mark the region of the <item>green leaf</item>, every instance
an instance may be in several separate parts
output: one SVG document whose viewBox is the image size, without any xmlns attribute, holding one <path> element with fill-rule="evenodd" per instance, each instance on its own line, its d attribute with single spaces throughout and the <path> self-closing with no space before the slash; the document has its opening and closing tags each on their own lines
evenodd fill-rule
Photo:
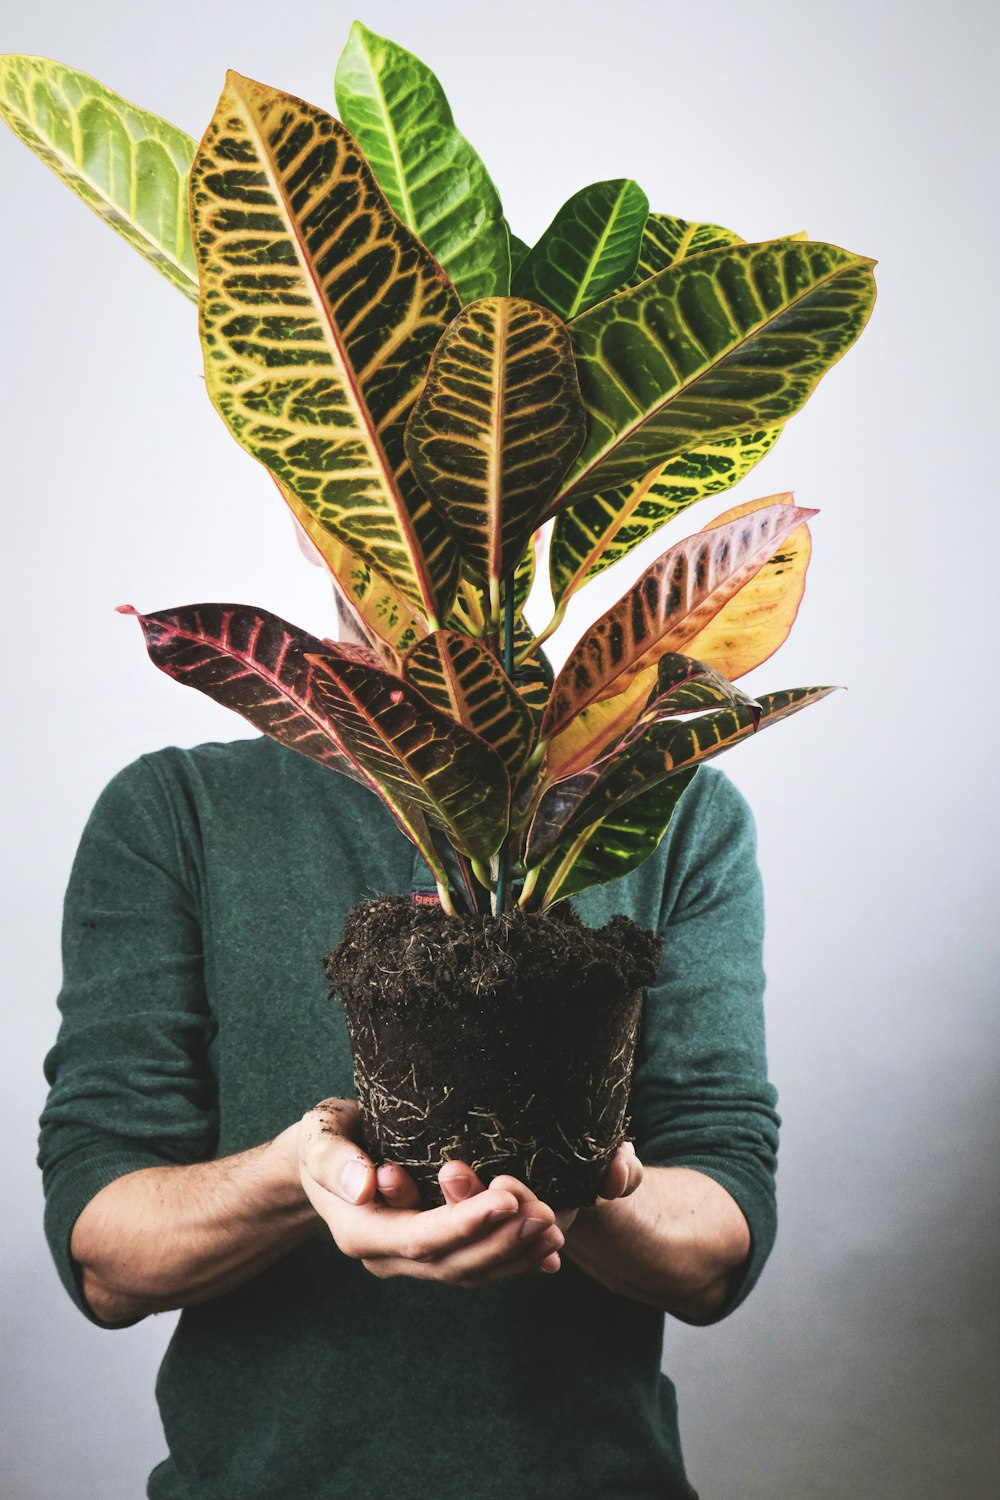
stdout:
<svg viewBox="0 0 1000 1500">
<path fill-rule="evenodd" d="M 665 834 L 683 792 L 697 772 L 697 767 L 691 767 L 659 782 L 620 807 L 614 807 L 588 827 L 566 848 L 560 845 L 541 866 L 533 886 L 539 899 L 525 901 L 526 909 L 535 910 L 543 894 L 546 907 L 595 885 L 620 878 L 639 866 L 651 855 Z"/>
<path fill-rule="evenodd" d="M 536 565 L 536 548 L 542 535 L 539 530 L 532 534 L 531 544 L 526 547 L 513 575 L 515 615 L 520 615 L 529 596 L 535 579 Z"/>
<path fill-rule="evenodd" d="M 686 259 L 706 251 L 744 242 L 735 232 L 714 224 L 691 222 L 669 215 L 655 213 L 650 214 L 643 231 L 636 270 L 626 285 L 636 286 L 649 277 Z"/>
<path fill-rule="evenodd" d="M 201 328 L 208 392 L 235 437 L 330 530 L 379 574 L 431 628 L 448 612 L 458 578 L 454 549 L 410 469 L 402 446 L 406 419 L 425 378 L 433 346 L 458 309 L 458 298 L 433 259 L 391 211 L 343 125 L 313 106 L 231 73 L 192 170 L 191 205 L 201 277 Z"/>
<path fill-rule="evenodd" d="M 836 690 L 830 687 L 807 687 L 762 696 L 758 701 L 709 711 L 695 718 L 679 719 L 670 715 L 643 722 L 611 753 L 586 770 L 555 782 L 541 798 L 529 834 L 524 863 L 528 871 L 545 866 L 547 879 L 559 872 L 560 891 L 568 877 L 567 856 L 581 847 L 606 817 L 623 818 L 625 809 L 654 786 L 728 750 L 757 732 L 816 702 Z M 546 904 L 546 885 L 540 876 L 533 881 L 532 905 Z"/>
<path fill-rule="evenodd" d="M 198 284 L 188 211 L 188 176 L 196 142 L 164 120 L 129 103 L 86 74 L 44 58 L 11 54 L 0 57 L 0 117 L 85 203 L 188 297 L 197 301 Z"/>
<path fill-rule="evenodd" d="M 485 647 L 463 635 L 442 630 L 426 637 L 411 649 L 404 662 L 403 675 L 430 703 L 477 734 L 501 757 L 513 784 L 536 740 L 536 727 L 531 714 L 497 660 Z"/>
<path fill-rule="evenodd" d="M 327 646 L 308 658 L 320 669 L 314 688 L 346 749 L 387 800 L 401 796 L 445 832 L 455 850 L 484 863 L 497 851 L 508 829 L 509 782 L 502 760 L 484 741 L 432 705 L 409 682 L 366 664 L 360 664 L 342 647 Z"/>
<path fill-rule="evenodd" d="M 655 665 L 664 652 L 683 652 L 686 646 L 767 563 L 784 540 L 815 511 L 775 502 L 729 522 L 693 535 L 668 549 L 588 631 L 571 651 L 555 682 L 541 737 L 553 741 L 564 729 L 574 733 L 582 711 L 611 698 L 617 707 L 635 680 L 640 691 L 636 711 L 648 692 L 642 678 L 644 670 Z"/>
<path fill-rule="evenodd" d="M 728 437 L 775 426 L 800 409 L 822 376 L 856 339 L 869 316 L 874 299 L 873 262 L 832 245 L 784 240 L 761 244 L 736 245 L 699 254 L 611 298 L 574 320 L 571 330 L 589 422 L 588 439 L 549 510 L 630 482 L 672 457 Z"/>
<path fill-rule="evenodd" d="M 444 91 L 432 71 L 410 52 L 355 22 L 336 70 L 336 97 L 342 120 L 357 139 L 391 207 L 428 248 L 448 274 L 463 302 L 510 291 L 510 248 L 500 198 L 479 156 L 456 128 Z"/>
<path fill-rule="evenodd" d="M 508 231 L 510 250 L 512 281 L 514 274 L 521 263 L 529 253 L 531 247 L 524 241 L 514 234 L 510 227 L 509 222 L 505 219 Z"/>
<path fill-rule="evenodd" d="M 589 496 L 561 510 L 555 519 L 549 557 L 550 583 L 556 605 L 568 600 L 583 584 L 618 561 L 688 507 L 705 497 L 725 491 L 745 477 L 773 446 L 782 432 L 781 427 L 718 440 L 669 460 L 630 484 Z"/>
<path fill-rule="evenodd" d="M 629 280 L 636 265 L 648 212 L 648 198 L 635 181 L 619 179 L 595 183 L 578 191 L 560 209 L 536 245 L 521 262 L 511 285 L 515 294 L 548 307 L 568 321 L 588 309 Z"/>
<path fill-rule="evenodd" d="M 462 309 L 438 344 L 424 390 L 413 408 L 406 431 L 406 452 L 423 492 L 430 497 L 460 547 L 464 569 L 487 594 L 492 620 L 499 619 L 499 581 L 520 562 L 545 506 L 584 439 L 585 421 L 568 333 L 553 312 L 515 298 L 487 298 Z"/>
</svg>

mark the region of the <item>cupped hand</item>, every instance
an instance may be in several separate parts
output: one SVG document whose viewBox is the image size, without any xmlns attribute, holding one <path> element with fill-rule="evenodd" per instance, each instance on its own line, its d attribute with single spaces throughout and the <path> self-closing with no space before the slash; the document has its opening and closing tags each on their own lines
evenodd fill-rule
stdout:
<svg viewBox="0 0 1000 1500">
<path fill-rule="evenodd" d="M 359 1111 L 353 1100 L 330 1099 L 306 1113 L 298 1128 L 300 1175 L 304 1191 L 343 1253 L 358 1260 L 377 1277 L 407 1276 L 469 1287 L 519 1274 L 558 1271 L 564 1235 L 551 1208 L 514 1177 L 497 1177 L 486 1187 L 466 1164 L 451 1162 L 442 1167 L 439 1178 L 446 1201 L 442 1207 L 421 1211 L 417 1186 L 401 1166 L 390 1164 L 377 1169 L 358 1145 Z"/>
<path fill-rule="evenodd" d="M 605 1172 L 599 1192 L 599 1200 L 612 1200 L 627 1197 L 636 1191 L 642 1181 L 643 1169 L 631 1142 L 624 1142 L 616 1151 Z M 455 1161 L 444 1164 L 439 1173 L 439 1181 L 447 1202 L 457 1202 L 487 1190 L 485 1185 L 467 1164 Z M 580 1210 L 572 1209 L 555 1212 L 555 1223 L 566 1234 Z M 495 1188 L 498 1183 L 508 1184 L 515 1183 L 522 1192 L 531 1192 L 513 1178 L 493 1178 L 491 1186 Z"/>
</svg>

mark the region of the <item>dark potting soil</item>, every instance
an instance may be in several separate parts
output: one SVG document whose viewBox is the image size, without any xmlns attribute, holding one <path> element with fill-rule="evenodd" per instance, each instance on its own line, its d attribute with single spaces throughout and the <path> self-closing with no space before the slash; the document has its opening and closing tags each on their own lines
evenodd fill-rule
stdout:
<svg viewBox="0 0 1000 1500">
<path fill-rule="evenodd" d="M 400 1161 L 418 1181 L 426 1204 L 442 1201 L 435 1174 L 445 1159 L 467 1160 L 486 1182 L 502 1172 L 520 1177 L 556 1209 L 594 1202 L 605 1167 L 625 1134 L 628 1093 L 644 987 L 654 979 L 660 940 L 620 915 L 602 929 L 589 929 L 566 904 L 544 913 L 451 918 L 436 906 L 418 905 L 401 896 L 360 902 L 347 917 L 342 943 L 324 961 L 331 988 L 343 1000 L 355 1058 L 355 1079 L 365 1130 L 364 1145 L 377 1161 Z"/>
</svg>

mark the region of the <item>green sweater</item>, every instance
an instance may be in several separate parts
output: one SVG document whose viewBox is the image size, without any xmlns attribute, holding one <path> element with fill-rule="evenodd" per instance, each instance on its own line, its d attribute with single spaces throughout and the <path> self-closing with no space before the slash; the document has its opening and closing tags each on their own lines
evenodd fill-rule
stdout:
<svg viewBox="0 0 1000 1500">
<path fill-rule="evenodd" d="M 90 1318 L 68 1243 L 76 1217 L 95 1193 L 125 1172 L 234 1154 L 273 1137 L 319 1099 L 353 1092 L 343 1013 L 327 996 L 320 957 L 339 940 L 345 913 L 358 898 L 427 884 L 423 863 L 370 792 L 265 739 L 161 751 L 126 768 L 104 791 L 85 831 L 66 898 L 61 1030 L 45 1065 L 51 1091 L 40 1127 L 48 1238 L 66 1290 Z M 660 1371 L 664 1318 L 655 1310 L 609 1292 L 565 1258 L 558 1276 L 514 1278 L 471 1291 L 410 1279 L 377 1280 L 321 1232 L 233 1292 L 183 1312 L 161 1369 L 157 1393 L 171 1456 L 154 1470 L 147 1491 L 159 1500 L 559 1500 L 692 1497 L 681 1457 L 673 1386 Z M 775 1096 L 765 1075 L 762 1011 L 762 906 L 751 813 L 725 776 L 703 768 L 685 793 L 668 836 L 641 870 L 575 899 L 583 920 L 597 926 L 619 911 L 666 935 L 659 980 L 648 996 L 631 1108 L 638 1153 L 646 1164 L 692 1166 L 718 1180 L 740 1204 L 751 1229 L 753 1252 L 727 1313 L 756 1281 L 774 1238 Z"/>
</svg>

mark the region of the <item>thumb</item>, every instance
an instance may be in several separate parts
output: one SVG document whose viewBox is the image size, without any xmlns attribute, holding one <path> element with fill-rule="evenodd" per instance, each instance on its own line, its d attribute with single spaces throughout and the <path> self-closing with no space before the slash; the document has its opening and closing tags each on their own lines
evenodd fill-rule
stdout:
<svg viewBox="0 0 1000 1500">
<path fill-rule="evenodd" d="M 352 1204 L 368 1203 L 376 1194 L 376 1173 L 372 1161 L 356 1142 L 360 1131 L 360 1113 L 354 1101 L 334 1098 L 323 1101 L 303 1115 L 299 1129 L 299 1155 L 302 1168 L 319 1186 Z"/>
</svg>

